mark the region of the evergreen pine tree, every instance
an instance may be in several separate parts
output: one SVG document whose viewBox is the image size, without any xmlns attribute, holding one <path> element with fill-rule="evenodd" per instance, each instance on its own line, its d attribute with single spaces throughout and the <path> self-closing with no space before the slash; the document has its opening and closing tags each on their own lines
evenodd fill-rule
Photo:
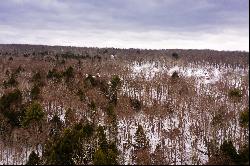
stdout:
<svg viewBox="0 0 250 166">
<path fill-rule="evenodd" d="M 99 145 L 102 150 L 102 151 L 106 153 L 108 148 L 108 144 L 107 140 L 106 135 L 104 132 L 104 130 L 103 126 L 99 126 L 98 129 L 98 141 Z"/>
<path fill-rule="evenodd" d="M 28 163 L 27 161 L 26 165 L 39 165 L 40 163 L 40 159 L 38 155 L 37 155 L 33 150 L 29 156 Z"/>
<path fill-rule="evenodd" d="M 95 165 L 108 165 L 107 159 L 105 154 L 101 148 L 99 148 L 95 153 L 93 159 L 94 166 Z"/>
<path fill-rule="evenodd" d="M 135 135 L 135 140 L 136 142 L 135 147 L 136 149 L 147 148 L 149 146 L 149 142 L 145 134 L 142 126 L 140 125 L 139 124 L 136 132 Z"/>
</svg>

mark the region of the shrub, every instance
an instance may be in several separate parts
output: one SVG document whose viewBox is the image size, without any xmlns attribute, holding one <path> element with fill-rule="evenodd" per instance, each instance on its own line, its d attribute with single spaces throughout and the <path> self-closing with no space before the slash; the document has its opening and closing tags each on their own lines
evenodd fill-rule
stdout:
<svg viewBox="0 0 250 166">
<path fill-rule="evenodd" d="M 4 112 L 3 116 L 4 114 L 5 118 L 7 118 L 7 122 L 13 127 L 21 127 L 21 122 L 23 118 L 24 114 L 24 110 L 17 111 L 13 110 L 9 110 L 5 112 Z"/>
<path fill-rule="evenodd" d="M 17 89 L 15 90 L 14 91 L 7 94 L 4 94 L 0 99 L 0 111 L 5 111 L 10 109 L 11 105 L 16 105 L 21 104 L 22 100 L 22 94 L 20 90 Z"/>
<path fill-rule="evenodd" d="M 60 63 L 63 64 L 67 63 L 66 62 L 63 58 Z"/>
<path fill-rule="evenodd" d="M 135 147 L 137 150 L 142 148 L 143 149 L 148 147 L 149 146 L 149 142 L 144 132 L 144 130 L 142 126 L 140 125 L 138 125 L 138 127 L 134 137 L 135 137 L 135 141 L 136 141 Z"/>
<path fill-rule="evenodd" d="M 82 123 L 76 123 L 78 124 L 74 125 L 72 129 L 67 129 L 63 132 L 62 136 L 52 142 L 48 142 L 46 147 L 45 148 L 45 163 L 48 164 L 52 164 L 59 165 L 57 164 L 63 165 L 67 164 L 68 165 L 76 164 L 76 162 L 83 159 L 83 155 L 86 155 L 86 153 L 83 149 L 83 139 L 93 134 L 93 129 L 91 125 L 85 125 L 84 127 Z"/>
<path fill-rule="evenodd" d="M 12 127 L 20 127 L 21 125 L 21 123 L 20 122 L 24 114 L 24 112 L 22 109 L 21 102 L 22 104 L 22 95 L 20 91 L 18 90 L 16 90 L 7 94 L 4 94 L 0 99 L 0 113 L 2 113 L 5 118 L 6 118 L 8 123 L 10 123 Z M 21 107 L 16 107 L 19 106 Z"/>
<path fill-rule="evenodd" d="M 142 106 L 141 102 L 137 99 L 131 99 L 130 97 L 130 103 L 133 109 L 136 110 L 140 110 Z"/>
<path fill-rule="evenodd" d="M 79 97 L 81 102 L 82 101 L 85 99 L 85 95 L 83 91 L 80 89 L 78 89 L 77 94 Z"/>
<path fill-rule="evenodd" d="M 100 91 L 102 91 L 105 96 L 108 96 L 109 94 L 109 86 L 104 80 L 100 80 L 99 83 Z"/>
<path fill-rule="evenodd" d="M 40 90 L 39 86 L 38 85 L 34 85 L 31 90 L 31 94 L 30 92 L 31 98 L 33 100 L 35 100 L 39 98 Z"/>
<path fill-rule="evenodd" d="M 108 151 L 104 151 L 102 148 L 98 148 L 95 152 L 93 157 L 93 161 L 94 165 L 117 165 L 118 163 L 117 159 L 118 157 L 118 151 L 115 145 L 116 144 L 110 144 L 108 149 L 106 150 Z"/>
<path fill-rule="evenodd" d="M 10 72 L 9 70 L 6 70 L 5 74 L 8 76 L 9 76 Z"/>
<path fill-rule="evenodd" d="M 40 72 L 35 73 L 32 77 L 32 81 L 34 82 L 37 82 L 41 80 L 42 78 Z"/>
<path fill-rule="evenodd" d="M 13 73 L 15 76 L 21 72 L 25 70 L 22 66 L 19 65 L 19 66 Z"/>
<path fill-rule="evenodd" d="M 235 89 L 231 89 L 229 92 L 229 97 L 234 98 L 241 98 L 242 97 L 242 93 L 241 90 L 234 88 Z"/>
<path fill-rule="evenodd" d="M 47 77 L 49 79 L 53 78 L 55 69 L 51 70 L 53 71 L 49 70 L 48 72 Z"/>
<path fill-rule="evenodd" d="M 72 67 L 71 66 L 67 68 L 65 72 L 63 72 L 63 76 L 64 76 L 67 82 L 72 78 L 74 77 L 74 71 Z"/>
<path fill-rule="evenodd" d="M 214 127 L 218 126 L 222 127 L 225 121 L 225 113 L 226 115 L 224 108 L 220 108 L 215 114 L 213 118 L 211 123 Z"/>
<path fill-rule="evenodd" d="M 98 138 L 98 143 L 101 149 L 105 152 L 107 152 L 108 146 L 108 144 L 105 132 L 104 131 L 104 127 L 102 126 L 98 126 L 97 130 Z"/>
<path fill-rule="evenodd" d="M 242 165 L 249 165 L 249 145 L 247 145 L 249 144 L 245 145 L 239 149 L 239 163 L 237 164 Z"/>
<path fill-rule="evenodd" d="M 92 102 L 88 103 L 88 107 L 92 110 L 95 111 L 97 107 L 95 102 L 94 101 L 90 101 Z"/>
<path fill-rule="evenodd" d="M 208 163 L 206 164 L 213 165 L 248 165 L 249 161 L 249 151 L 248 144 L 247 144 L 239 149 L 239 153 L 237 153 L 237 151 L 235 147 L 233 145 L 232 141 L 225 140 L 221 145 L 220 148 L 214 151 L 210 151 L 212 152 Z"/>
<path fill-rule="evenodd" d="M 96 165 L 108 165 L 107 159 L 105 154 L 101 148 L 99 148 L 99 150 L 98 148 L 94 154 L 93 159 L 93 164 Z"/>
<path fill-rule="evenodd" d="M 91 124 L 88 123 L 82 127 L 82 131 L 81 131 L 84 137 L 86 138 L 90 138 L 94 133 L 94 126 Z"/>
<path fill-rule="evenodd" d="M 24 118 L 22 122 L 22 125 L 25 127 L 29 125 L 30 123 L 35 122 L 40 122 L 44 117 L 45 113 L 43 111 L 42 107 L 39 103 L 35 102 L 34 102 L 26 109 Z"/>
<path fill-rule="evenodd" d="M 63 122 L 61 120 L 58 116 L 59 115 L 54 115 L 50 121 L 53 125 L 59 128 L 61 128 L 63 126 Z"/>
<path fill-rule="evenodd" d="M 38 155 L 37 155 L 33 150 L 29 156 L 28 163 L 27 161 L 26 165 L 39 165 L 40 161 L 40 159 Z"/>
<path fill-rule="evenodd" d="M 220 147 L 221 152 L 225 155 L 230 157 L 233 161 L 236 161 L 238 158 L 239 157 L 237 153 L 236 149 L 233 145 L 231 141 L 224 141 L 222 145 Z"/>
<path fill-rule="evenodd" d="M 11 127 L 9 123 L 8 124 L 8 119 L 1 114 L 0 115 L 0 139 L 4 140 L 5 139 L 7 138 L 5 136 L 9 135 L 11 132 Z"/>
<path fill-rule="evenodd" d="M 115 116 L 114 107 L 114 105 L 113 104 L 109 104 L 107 108 L 107 114 L 110 118 L 111 117 Z"/>
<path fill-rule="evenodd" d="M 121 83 L 121 81 L 119 77 L 120 76 L 114 75 L 111 80 L 111 88 L 113 89 L 117 89 L 117 88 Z"/>
<path fill-rule="evenodd" d="M 179 57 L 179 56 L 175 51 L 173 54 L 172 52 L 172 57 L 176 59 L 180 58 Z"/>
<path fill-rule="evenodd" d="M 75 58 L 76 56 L 73 52 L 69 51 L 66 52 L 60 55 L 62 56 L 62 57 L 67 59 L 68 58 Z"/>
<path fill-rule="evenodd" d="M 235 147 L 233 145 L 231 141 L 224 141 L 222 145 L 220 146 L 220 150 L 222 154 L 220 155 L 224 155 L 224 159 L 225 159 L 224 163 L 226 164 L 235 165 L 235 164 L 240 165 L 248 165 L 249 159 L 249 150 L 248 145 L 240 148 L 239 153 L 237 153 L 237 151 Z"/>
<path fill-rule="evenodd" d="M 90 74 L 85 78 L 85 80 L 84 81 L 86 86 L 96 86 L 97 84 L 97 83 L 94 77 Z"/>
<path fill-rule="evenodd" d="M 54 141 L 56 142 L 48 142 L 46 147 L 45 148 L 45 160 L 46 164 L 51 165 L 74 165 L 73 156 L 74 149 L 76 148 L 76 142 L 73 138 L 73 137 L 72 133 L 70 129 L 66 129 L 62 137 L 58 138 L 59 139 Z"/>
<path fill-rule="evenodd" d="M 61 73 L 57 72 L 57 71 L 54 67 L 54 69 L 48 71 L 47 78 L 50 79 L 55 79 L 56 81 L 60 81 L 60 80 L 63 76 Z"/>
<path fill-rule="evenodd" d="M 56 138 L 58 137 L 61 130 L 63 126 L 63 122 L 61 120 L 58 116 L 59 115 L 54 115 L 52 119 L 50 121 L 51 124 L 50 135 L 51 136 L 55 138 Z"/>
<path fill-rule="evenodd" d="M 70 126 L 75 120 L 76 116 L 75 115 L 75 110 L 70 108 L 69 107 L 66 111 L 65 116 L 65 122 L 66 126 Z"/>
<path fill-rule="evenodd" d="M 3 85 L 5 88 L 14 86 L 18 85 L 18 83 L 13 73 L 8 80 L 3 82 Z"/>
<path fill-rule="evenodd" d="M 108 53 L 108 50 L 106 48 L 103 52 L 103 54 Z"/>
<path fill-rule="evenodd" d="M 239 119 L 241 127 L 247 128 L 249 125 L 249 109 L 245 109 L 244 111 L 240 113 L 240 119 Z"/>
<path fill-rule="evenodd" d="M 178 72 L 176 71 L 174 71 L 171 77 L 175 79 L 175 78 L 179 78 Z"/>
</svg>

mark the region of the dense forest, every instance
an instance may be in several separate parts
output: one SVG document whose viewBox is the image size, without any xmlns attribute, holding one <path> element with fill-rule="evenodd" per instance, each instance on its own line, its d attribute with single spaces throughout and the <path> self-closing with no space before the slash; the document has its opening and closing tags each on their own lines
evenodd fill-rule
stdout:
<svg viewBox="0 0 250 166">
<path fill-rule="evenodd" d="M 209 164 L 227 164 L 249 165 L 249 52 L 231 51 L 166 49 L 160 50 L 74 47 L 33 45 L 0 44 L 0 164 L 24 164 L 33 165 L 37 164 L 118 165 L 171 165 L 190 164 L 194 165 Z"/>
</svg>

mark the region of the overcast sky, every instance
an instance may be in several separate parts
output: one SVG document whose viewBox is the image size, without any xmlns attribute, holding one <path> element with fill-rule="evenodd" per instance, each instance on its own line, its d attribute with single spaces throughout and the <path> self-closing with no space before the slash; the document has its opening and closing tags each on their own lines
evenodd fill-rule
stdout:
<svg viewBox="0 0 250 166">
<path fill-rule="evenodd" d="M 23 44 L 67 45 L 76 46 L 110 47 L 131 48 L 165 49 L 169 48 L 192 49 L 240 50 L 249 51 L 249 4 L 248 0 L 0 0 L 0 44 L 13 44 L 11 43 Z"/>
</svg>

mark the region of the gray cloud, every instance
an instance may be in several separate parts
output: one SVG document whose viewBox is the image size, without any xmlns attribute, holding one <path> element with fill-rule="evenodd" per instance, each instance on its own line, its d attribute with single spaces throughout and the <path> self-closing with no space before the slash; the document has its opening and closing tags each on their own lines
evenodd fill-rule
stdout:
<svg viewBox="0 0 250 166">
<path fill-rule="evenodd" d="M 108 46 L 120 47 L 167 48 L 170 46 L 177 48 L 184 48 L 189 47 L 233 50 L 238 49 L 248 50 L 249 37 L 249 17 L 248 12 L 250 3 L 246 0 L 187 0 L 106 0 L 98 0 L 86 1 L 76 0 L 72 1 L 60 0 L 45 0 L 41 1 L 31 0 L 12 0 L 1 2 L 0 9 L 0 43 L 20 42 L 23 43 L 73 45 L 84 46 L 84 44 L 103 47 Z M 225 41 L 227 39 L 235 41 Z M 130 46 L 132 42 L 135 46 Z M 192 45 L 196 42 L 198 44 Z"/>
</svg>

